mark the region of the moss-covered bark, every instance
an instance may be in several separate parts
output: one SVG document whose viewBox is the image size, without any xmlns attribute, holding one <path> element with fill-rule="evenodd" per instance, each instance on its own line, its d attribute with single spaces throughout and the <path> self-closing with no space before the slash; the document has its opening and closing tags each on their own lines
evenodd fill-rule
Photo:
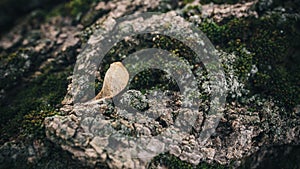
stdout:
<svg viewBox="0 0 300 169">
<path fill-rule="evenodd" d="M 205 33 L 216 47 L 229 53 L 233 53 L 238 57 L 234 65 L 236 75 L 245 83 L 252 94 L 257 94 L 262 97 L 276 100 L 277 105 L 287 110 L 285 115 L 290 116 L 294 107 L 300 103 L 300 64 L 299 49 L 300 45 L 299 12 L 292 4 L 296 6 L 298 2 L 286 1 L 275 1 L 270 8 L 256 7 L 260 14 L 259 18 L 250 17 L 244 18 L 227 18 L 219 24 L 209 19 L 204 19 L 198 25 L 199 29 Z M 56 115 L 61 102 L 66 93 L 68 82 L 67 78 L 72 71 L 72 66 L 78 45 L 62 53 L 59 57 L 64 57 L 58 61 L 74 57 L 61 65 L 53 64 L 43 69 L 42 75 L 32 78 L 35 72 L 47 58 L 40 57 L 45 55 L 41 52 L 36 52 L 30 48 L 24 48 L 20 42 L 10 49 L 1 49 L 0 61 L 2 70 L 11 69 L 10 74 L 1 77 L 0 89 L 7 90 L 5 98 L 1 100 L 0 107 L 1 112 L 0 125 L 0 144 L 13 140 L 26 142 L 32 139 L 44 138 L 43 122 L 45 117 Z M 89 26 L 99 17 L 109 11 L 96 12 L 91 9 L 101 0 L 73 0 L 61 4 L 49 12 L 47 10 L 40 21 L 45 22 L 56 16 L 63 16 L 72 17 L 72 25 L 83 24 L 85 28 L 81 35 L 83 43 L 98 25 Z M 172 81 L 164 81 L 160 76 L 163 72 L 145 72 L 138 75 L 132 84 L 132 88 L 137 89 L 142 86 L 150 87 L 154 84 L 159 88 L 177 89 Z M 195 168 L 191 165 L 169 155 L 160 155 L 154 159 L 153 164 L 165 165 L 170 168 Z M 151 46 L 167 48 L 176 53 L 176 47 L 170 39 L 162 37 L 152 43 Z M 17 16 L 10 15 L 9 21 L 6 17 L 0 23 L 0 27 L 5 24 L 10 25 Z M 273 9 L 281 5 L 287 8 L 288 13 L 277 12 Z M 225 168 L 225 166 L 212 166 L 205 164 L 200 164 L 197 168 Z M 14 8 L 19 10 L 21 15 L 36 7 L 25 7 L 24 9 Z M 0 1 L 3 8 L 17 1 Z M 254 75 L 249 75 L 254 64 L 258 71 Z M 226 3 L 223 1 L 204 1 L 204 3 Z M 96 87 L 100 90 L 102 81 L 96 82 Z M 107 69 L 108 63 L 113 61 L 107 60 L 102 70 Z M 30 3 L 23 1 L 18 1 L 18 5 Z M 239 1 L 226 1 L 228 3 L 235 3 Z M 187 13 L 195 8 L 187 8 Z M 131 50 L 126 45 L 122 49 Z M 232 102 L 237 99 L 227 98 Z M 142 83 L 138 83 L 140 79 L 143 79 Z M 181 3 L 187 4 L 189 0 Z M 112 50 L 117 51 L 122 48 Z M 225 70 L 227 65 L 223 65 Z M 253 112 L 256 107 L 252 107 Z M 201 12 L 201 7 L 198 12 Z"/>
</svg>

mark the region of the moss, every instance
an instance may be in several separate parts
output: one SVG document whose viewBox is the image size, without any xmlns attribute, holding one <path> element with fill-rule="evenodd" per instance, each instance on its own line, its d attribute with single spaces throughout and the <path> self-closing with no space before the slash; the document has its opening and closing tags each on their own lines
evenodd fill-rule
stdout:
<svg viewBox="0 0 300 169">
<path fill-rule="evenodd" d="M 19 48 L 19 49 L 9 54 L 3 55 L 0 58 L 0 64 L 1 62 L 0 69 L 0 79 L 3 83 L 0 83 L 0 89 L 9 89 L 13 87 L 19 82 L 20 82 L 22 78 L 27 76 L 28 75 L 30 71 L 34 69 L 36 65 L 41 62 L 41 59 L 32 50 L 25 48 Z"/>
<path fill-rule="evenodd" d="M 259 167 L 257 168 L 273 168 L 292 169 L 296 169 L 300 168 L 300 164 L 299 162 L 300 158 L 299 154 L 300 150 L 300 146 L 292 146 L 284 145 L 282 146 L 272 146 L 264 148 L 263 148 L 255 154 L 249 157 L 243 161 L 242 166 L 238 168 L 240 169 L 244 169 L 253 168 L 254 162 L 258 161 L 257 158 L 263 156 L 260 154 L 264 153 L 263 159 L 260 160 Z M 277 162 L 275 164 L 274 160 L 275 161 Z M 265 150 L 268 149 L 268 151 Z"/>
<path fill-rule="evenodd" d="M 138 73 L 133 79 L 130 84 L 130 89 L 134 89 L 139 90 L 143 93 L 145 93 L 147 89 L 149 90 L 153 89 L 168 90 L 179 91 L 179 89 L 174 79 L 166 78 L 168 77 L 167 73 L 161 70 L 155 69 L 151 69 L 153 70 L 148 69 Z"/>
<path fill-rule="evenodd" d="M 194 53 L 180 41 L 169 37 L 157 34 L 145 34 L 143 35 L 138 35 L 131 38 L 135 39 L 129 42 L 121 41 L 118 43 L 107 53 L 102 61 L 100 68 L 100 72 L 106 72 L 109 67 L 110 63 L 124 59 L 123 56 L 128 56 L 136 51 L 149 48 L 157 48 L 166 50 L 172 53 L 176 56 L 183 58 L 189 61 L 190 65 L 194 65 Z M 132 80 L 129 87 L 131 89 L 141 90 L 144 94 L 146 90 L 153 89 L 179 91 L 179 88 L 176 83 L 175 79 L 171 78 L 165 71 L 156 69 L 147 69 L 138 73 Z M 102 80 L 97 80 L 95 85 L 97 90 L 96 91 L 97 94 L 100 90 L 102 85 Z M 100 79 L 104 79 L 104 74 L 102 74 Z M 136 45 L 135 41 L 139 41 L 140 43 Z M 163 59 L 161 63 L 166 62 Z"/>
<path fill-rule="evenodd" d="M 266 95 L 270 95 L 281 102 L 281 105 L 290 108 L 294 107 L 298 103 L 300 102 L 299 87 L 298 81 L 299 77 L 293 75 L 295 74 L 299 74 L 298 70 L 290 70 L 290 67 L 295 67 L 300 64 L 296 62 L 292 63 L 291 64 L 289 50 L 297 50 L 298 47 L 295 47 L 293 43 L 296 37 L 299 39 L 299 34 L 297 35 L 293 30 L 296 23 L 292 20 L 288 20 L 282 23 L 280 21 L 280 16 L 276 16 L 271 17 L 263 18 L 257 23 L 255 33 L 250 40 L 251 46 L 250 50 L 252 50 L 256 55 L 254 61 L 258 66 L 260 74 L 254 78 L 253 87 L 254 92 L 261 92 Z"/>
<path fill-rule="evenodd" d="M 245 76 L 250 69 L 252 64 L 257 66 L 258 71 L 247 83 L 253 94 L 260 94 L 265 97 L 272 97 L 279 101 L 278 104 L 289 109 L 293 107 L 300 102 L 299 87 L 299 76 L 296 75 L 300 73 L 296 67 L 300 64 L 299 62 L 291 62 L 292 51 L 298 50 L 299 46 L 296 42 L 300 36 L 297 27 L 299 21 L 292 18 L 286 18 L 286 20 L 282 20 L 282 17 L 276 14 L 270 16 L 259 18 L 248 18 L 234 19 L 222 24 L 217 24 L 209 20 L 206 20 L 198 26 L 208 37 L 217 48 L 221 48 L 227 52 L 235 52 L 239 57 L 238 62 L 235 62 L 235 66 L 239 77 L 245 79 Z M 249 55 L 241 49 L 247 48 L 253 55 Z"/>
<path fill-rule="evenodd" d="M 46 14 L 45 18 L 48 20 L 52 18 L 52 17 L 59 16 L 66 16 L 68 14 L 66 10 L 64 9 L 66 9 L 65 4 L 60 4 L 58 5 L 51 10 L 51 11 Z"/>
<path fill-rule="evenodd" d="M 170 169 L 179 169 L 177 168 L 184 169 L 219 169 L 232 168 L 229 166 L 225 166 L 214 164 L 201 163 L 200 163 L 197 165 L 196 166 L 191 164 L 187 162 L 181 161 L 179 158 L 169 154 L 160 154 L 160 155 L 155 157 L 151 162 L 148 168 L 151 169 L 153 169 L 157 167 L 158 166 L 166 166 Z"/>
<path fill-rule="evenodd" d="M 254 64 L 253 61 L 254 54 L 249 52 L 244 45 L 237 45 L 237 47 L 233 53 L 237 56 L 239 56 L 235 62 L 234 63 L 233 68 L 234 66 L 236 76 L 244 83 L 247 84 L 249 76 L 249 72 L 251 72 L 252 66 Z M 237 43 L 239 43 L 238 41 Z"/>
<path fill-rule="evenodd" d="M 234 4 L 242 1 L 240 0 L 201 0 L 201 4 L 215 3 L 216 4 Z"/>
<path fill-rule="evenodd" d="M 70 10 L 70 13 L 71 15 L 76 17 L 79 14 L 88 10 L 90 6 L 90 3 L 94 1 L 95 0 L 71 0 L 70 2 L 66 3 L 66 8 Z"/>
<path fill-rule="evenodd" d="M 195 15 L 199 15 L 201 12 L 201 5 L 188 5 L 183 9 L 182 13 L 184 17 L 189 18 L 191 16 Z"/>
<path fill-rule="evenodd" d="M 25 86 L 20 88 L 16 89 L 15 93 L 8 98 L 9 102 L 1 106 L 1 114 L 2 118 L 0 119 L 1 127 L 0 132 L 2 136 L 0 140 L 1 143 L 9 140 L 12 138 L 22 138 L 22 136 L 27 137 L 31 135 L 38 137 L 40 137 L 42 133 L 42 122 L 45 117 L 53 115 L 57 113 L 56 110 L 63 98 L 66 92 L 67 86 L 67 81 L 68 71 L 63 71 L 58 73 L 52 72 L 48 74 L 43 75 L 34 80 Z"/>
<path fill-rule="evenodd" d="M 33 110 L 31 111 L 23 117 L 23 119 L 21 123 L 22 124 L 21 128 L 22 127 L 21 135 L 24 136 L 32 134 L 36 137 L 33 137 L 36 139 L 44 136 L 44 131 L 43 122 L 46 117 L 57 115 L 59 114 L 56 110 L 51 107 L 43 107 L 45 108 L 41 108 L 41 110 Z"/>
<path fill-rule="evenodd" d="M 194 2 L 194 0 L 183 0 L 183 4 L 186 4 Z"/>
<path fill-rule="evenodd" d="M 99 11 L 93 10 L 94 5 L 96 5 L 96 3 L 102 1 L 100 0 L 70 0 L 69 2 L 63 3 L 58 5 L 52 10 L 47 14 L 46 18 L 49 19 L 53 17 L 54 16 L 69 16 L 73 18 L 76 23 L 79 22 L 85 26 L 87 26 L 94 22 L 96 18 L 97 18 L 106 12 L 107 11 Z"/>
<path fill-rule="evenodd" d="M 206 19 L 199 25 L 199 29 L 206 34 L 206 35 L 210 40 L 213 44 L 217 45 L 216 47 L 218 48 L 219 45 L 224 45 L 225 41 L 224 36 L 225 38 L 225 33 L 226 27 L 221 25 L 221 26 L 217 24 L 211 20 Z"/>
</svg>

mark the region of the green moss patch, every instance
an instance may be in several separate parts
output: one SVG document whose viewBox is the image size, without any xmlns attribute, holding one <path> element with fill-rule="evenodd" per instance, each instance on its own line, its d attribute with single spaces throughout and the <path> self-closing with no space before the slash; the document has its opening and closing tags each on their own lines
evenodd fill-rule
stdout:
<svg viewBox="0 0 300 169">
<path fill-rule="evenodd" d="M 204 4 L 212 3 L 217 4 L 234 4 L 242 1 L 240 0 L 201 0 L 201 3 Z"/>
<path fill-rule="evenodd" d="M 208 37 L 216 47 L 226 51 L 227 52 L 237 54 L 239 58 L 235 66 L 237 70 L 238 76 L 244 78 L 251 68 L 252 64 L 258 68 L 258 72 L 250 78 L 247 83 L 249 88 L 253 94 L 260 94 L 266 97 L 271 97 L 279 101 L 280 106 L 283 106 L 290 109 L 300 102 L 299 71 L 299 60 L 296 60 L 297 56 L 293 56 L 292 51 L 297 51 L 300 45 L 296 42 L 300 39 L 300 35 L 297 29 L 299 22 L 291 17 L 283 20 L 282 16 L 274 14 L 269 16 L 258 18 L 244 18 L 231 20 L 224 24 L 217 24 L 209 20 L 204 21 L 199 27 Z M 255 55 L 249 55 L 241 50 L 245 48 Z"/>
<path fill-rule="evenodd" d="M 57 109 L 65 94 L 67 90 L 67 82 L 68 71 L 64 71 L 62 72 L 54 72 L 47 74 L 41 76 L 31 82 L 20 88 L 16 89 L 16 90 L 7 100 L 1 107 L 1 116 L 0 123 L 1 125 L 0 129 L 1 137 L 0 142 L 2 143 L 7 141 L 13 138 L 18 138 L 21 136 L 28 137 L 29 135 L 38 136 L 44 133 L 42 130 L 42 124 L 45 117 L 50 116 L 57 114 Z"/>
<path fill-rule="evenodd" d="M 160 155 L 155 157 L 151 162 L 149 166 L 149 169 L 154 169 L 158 166 L 167 166 L 168 168 L 169 169 L 205 169 L 221 169 L 232 168 L 229 166 L 215 165 L 204 163 L 204 162 L 197 165 L 196 166 L 191 164 L 187 162 L 181 161 L 179 158 L 169 154 L 162 154 Z"/>
</svg>

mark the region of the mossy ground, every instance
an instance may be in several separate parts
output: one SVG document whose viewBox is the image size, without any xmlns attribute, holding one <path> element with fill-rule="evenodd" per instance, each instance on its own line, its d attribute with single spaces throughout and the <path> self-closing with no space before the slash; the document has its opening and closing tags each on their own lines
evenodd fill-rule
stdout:
<svg viewBox="0 0 300 169">
<path fill-rule="evenodd" d="M 224 3 L 229 4 L 234 4 L 242 1 L 240 0 L 202 0 L 201 3 L 204 4 L 212 3 L 217 4 L 226 4 Z"/>
<path fill-rule="evenodd" d="M 300 91 L 299 86 L 300 76 L 299 57 L 292 55 L 298 52 L 300 38 L 298 27 L 300 22 L 290 17 L 283 21 L 280 15 L 275 14 L 270 16 L 257 18 L 251 18 L 231 19 L 222 23 L 215 23 L 209 20 L 205 20 L 199 25 L 199 29 L 205 33 L 215 46 L 227 52 L 233 52 L 239 56 L 235 66 L 237 75 L 242 79 L 247 79 L 247 83 L 252 94 L 259 94 L 265 97 L 271 97 L 279 101 L 280 106 L 290 109 L 300 102 Z M 37 137 L 44 137 L 44 132 L 42 124 L 45 117 L 57 114 L 60 103 L 66 92 L 68 82 L 67 78 L 72 69 L 67 69 L 50 71 L 43 75 L 27 82 L 22 81 L 22 85 L 10 94 L 6 102 L 1 103 L 0 134 L 1 134 L 0 143 L 15 139 L 27 139 L 28 136 Z M 50 12 L 46 17 L 50 17 L 56 15 L 69 15 L 73 17 L 80 17 L 89 10 L 90 4 L 99 0 L 73 0 L 59 6 Z M 171 168 L 226 168 L 223 166 L 213 166 L 205 164 L 194 166 L 184 162 L 173 156 L 169 155 L 159 155 L 152 162 L 163 164 Z M 152 85 L 151 77 L 148 82 L 141 73 L 137 78 L 136 82 L 133 82 L 133 87 L 137 88 L 137 81 L 144 79 L 143 85 Z M 163 47 L 172 48 L 171 42 L 167 39 L 162 38 L 154 44 L 159 45 L 163 44 Z M 253 65 L 258 66 L 258 72 L 248 80 L 247 75 Z M 6 61 L 13 63 L 15 58 L 15 53 L 11 53 Z M 242 50 L 245 48 L 255 55 L 249 55 Z M 97 84 L 99 90 L 101 87 L 101 82 Z M 223 1 L 212 1 L 217 3 L 223 3 Z M 184 2 L 186 3 L 190 0 Z"/>
<path fill-rule="evenodd" d="M 179 158 L 169 154 L 160 154 L 160 155 L 155 157 L 151 162 L 149 165 L 149 169 L 155 169 L 154 165 L 155 166 L 167 166 L 168 168 L 169 169 L 179 169 L 177 168 L 184 169 L 219 169 L 232 168 L 227 166 L 207 164 L 208 163 L 203 162 L 197 165 L 193 165 L 189 163 L 181 161 Z"/>
<path fill-rule="evenodd" d="M 29 135 L 31 138 L 44 137 L 44 132 L 42 124 L 45 117 L 46 117 L 58 114 L 58 108 L 67 91 L 68 82 L 67 77 L 71 74 L 72 70 L 69 66 L 62 68 L 58 68 L 54 66 L 50 66 L 43 70 L 43 74 L 34 78 L 23 79 L 23 77 L 29 77 L 36 69 L 45 58 L 41 58 L 38 53 L 32 51 L 32 50 L 20 47 L 16 47 L 4 53 L 0 56 L 0 59 L 3 69 L 8 68 L 11 64 L 18 69 L 15 74 L 4 79 L 0 85 L 0 87 L 9 90 L 5 99 L 1 101 L 0 107 L 1 111 L 0 126 L 0 135 L 1 133 L 0 144 L 10 140 L 21 139 L 22 141 L 27 140 Z M 85 13 L 90 9 L 91 3 L 98 2 L 100 0 L 90 0 L 86 1 L 78 0 L 74 0 L 59 4 L 50 11 L 42 11 L 42 21 L 51 17 L 60 15 L 63 16 L 69 16 L 74 18 Z M 31 62 L 31 66 L 23 71 L 20 71 L 26 60 L 23 55 L 28 55 Z"/>
<path fill-rule="evenodd" d="M 3 143 L 12 139 L 21 138 L 27 138 L 30 134 L 33 137 L 43 137 L 44 131 L 42 125 L 43 121 L 45 117 L 54 115 L 58 113 L 59 105 L 63 98 L 66 92 L 68 81 L 66 80 L 68 75 L 70 75 L 70 71 L 57 72 L 53 72 L 41 76 L 28 83 L 16 88 L 14 92 L 6 99 L 11 101 L 5 103 L 1 105 L 1 130 L 0 128 L 1 137 L 0 142 Z"/>
<path fill-rule="evenodd" d="M 101 1 L 106 2 L 108 1 L 106 0 L 72 0 L 65 3 L 62 3 L 49 12 L 46 17 L 50 18 L 54 16 L 69 16 L 73 18 L 74 24 L 78 24 L 79 23 L 86 27 L 93 23 L 97 17 L 99 17 L 107 12 L 108 11 L 97 11 L 93 10 L 93 9 L 97 3 Z"/>
<path fill-rule="evenodd" d="M 250 72 L 252 65 L 257 65 L 258 71 L 255 75 L 251 77 L 247 83 L 252 94 L 259 94 L 265 97 L 271 97 L 279 102 L 279 105 L 284 107 L 290 110 L 295 106 L 300 103 L 299 70 L 299 56 L 293 56 L 293 52 L 298 51 L 299 45 L 295 42 L 299 41 L 300 35 L 296 29 L 299 22 L 291 17 L 284 21 L 283 22 L 281 16 L 274 14 L 274 15 L 258 18 L 249 18 L 233 19 L 225 23 L 219 25 L 211 21 L 207 20 L 200 24 L 200 29 L 207 35 L 214 45 L 228 52 L 234 52 L 239 57 L 236 63 L 237 75 L 240 77 L 246 77 L 248 72 Z M 241 50 L 244 47 L 255 55 L 249 55 Z"/>
<path fill-rule="evenodd" d="M 234 18 L 223 23 L 216 23 L 211 20 L 205 20 L 198 26 L 200 30 L 204 32 L 211 41 L 217 48 L 236 55 L 237 59 L 234 63 L 235 75 L 245 84 L 251 95 L 258 94 L 266 98 L 271 98 L 277 101 L 278 105 L 285 108 L 289 111 L 300 103 L 300 89 L 299 85 L 300 77 L 299 67 L 300 61 L 298 56 L 295 56 L 295 52 L 298 51 L 300 45 L 296 43 L 300 38 L 297 28 L 299 21 L 291 17 L 283 21 L 281 15 L 274 14 L 263 17 L 257 18 L 251 17 L 238 19 Z M 127 55 L 141 48 L 153 47 L 165 49 L 179 56 L 182 56 L 190 61 L 193 59 L 188 58 L 194 55 L 190 51 L 181 44 L 175 40 L 167 37 L 161 36 L 154 41 L 151 40 L 158 35 L 150 35 L 152 36 L 135 37 L 139 39 L 144 39 L 148 42 L 138 47 L 134 45 L 125 45 L 122 42 L 107 55 L 108 60 L 104 61 L 104 71 L 107 70 L 109 63 L 122 59 L 113 55 L 116 51 L 120 56 Z M 176 85 L 171 82 L 164 81 L 157 71 L 144 71 L 137 75 L 135 80 L 131 82 L 132 88 L 137 89 L 152 86 L 167 88 L 168 87 L 159 85 L 159 83 L 168 85 L 170 89 L 176 89 Z M 253 66 L 257 67 L 257 72 L 251 74 L 251 70 Z M 227 65 L 223 65 L 225 72 Z M 100 90 L 101 83 L 97 85 Z"/>
</svg>

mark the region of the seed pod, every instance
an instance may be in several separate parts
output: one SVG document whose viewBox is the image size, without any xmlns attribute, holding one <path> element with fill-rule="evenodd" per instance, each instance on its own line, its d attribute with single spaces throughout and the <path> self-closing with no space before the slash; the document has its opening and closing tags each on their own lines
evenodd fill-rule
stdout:
<svg viewBox="0 0 300 169">
<path fill-rule="evenodd" d="M 123 90 L 127 85 L 129 78 L 129 74 L 127 70 L 121 62 L 115 62 L 111 64 L 105 75 L 102 89 L 101 90 L 97 95 L 95 98 L 96 99 L 106 98 L 110 98 L 115 96 Z"/>
</svg>

